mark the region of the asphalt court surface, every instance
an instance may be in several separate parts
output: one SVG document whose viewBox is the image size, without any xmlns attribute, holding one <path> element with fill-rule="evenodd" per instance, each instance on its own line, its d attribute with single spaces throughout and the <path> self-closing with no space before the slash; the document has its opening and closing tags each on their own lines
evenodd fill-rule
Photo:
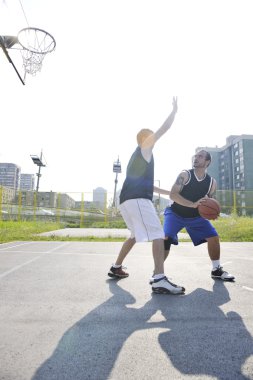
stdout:
<svg viewBox="0 0 253 380">
<path fill-rule="evenodd" d="M 107 278 L 108 267 L 114 262 L 122 243 L 58 242 L 14 242 L 0 245 L 0 380 L 56 380 L 153 379 L 215 379 L 230 380 L 253 379 L 253 243 L 222 243 L 221 259 L 224 269 L 235 275 L 236 280 L 233 284 L 210 279 L 211 266 L 205 245 L 194 247 L 191 243 L 183 242 L 174 247 L 165 265 L 167 275 L 173 282 L 186 286 L 186 294 L 181 296 L 152 294 L 148 281 L 153 269 L 151 243 L 136 244 L 125 263 L 130 274 L 129 278 L 118 281 Z"/>
</svg>

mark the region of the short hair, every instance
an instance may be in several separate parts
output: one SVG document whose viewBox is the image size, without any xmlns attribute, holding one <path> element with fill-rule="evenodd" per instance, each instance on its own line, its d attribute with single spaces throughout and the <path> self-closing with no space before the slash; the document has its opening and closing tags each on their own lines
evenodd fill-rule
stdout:
<svg viewBox="0 0 253 380">
<path fill-rule="evenodd" d="M 207 151 L 205 151 L 206 155 L 206 161 L 210 161 L 211 164 L 212 158 L 211 154 Z"/>
<path fill-rule="evenodd" d="M 139 146 L 141 146 L 143 142 L 144 142 L 146 138 L 152 134 L 153 134 L 153 131 L 149 129 L 141 129 L 137 135 L 137 142 Z"/>
<path fill-rule="evenodd" d="M 212 157 L 210 153 L 207 151 L 203 149 L 204 150 L 200 150 L 206 153 L 204 154 L 206 154 L 205 161 L 210 161 L 210 163 L 207 165 L 209 166 L 211 162 L 212 161 Z"/>
</svg>

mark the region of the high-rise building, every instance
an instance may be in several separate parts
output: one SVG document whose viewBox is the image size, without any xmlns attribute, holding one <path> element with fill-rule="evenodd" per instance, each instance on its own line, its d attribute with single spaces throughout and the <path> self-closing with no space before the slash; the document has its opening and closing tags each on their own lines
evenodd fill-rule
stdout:
<svg viewBox="0 0 253 380">
<path fill-rule="evenodd" d="M 20 190 L 25 190 L 30 191 L 34 190 L 35 178 L 34 174 L 29 174 L 21 173 L 20 180 Z"/>
<path fill-rule="evenodd" d="M 107 192 L 104 188 L 100 187 L 99 187 L 93 190 L 93 202 L 95 206 L 103 210 L 105 208 L 107 201 Z"/>
<path fill-rule="evenodd" d="M 15 190 L 18 190 L 20 186 L 20 179 L 21 169 L 18 165 L 11 163 L 0 163 L 0 186 L 11 188 Z"/>
<path fill-rule="evenodd" d="M 212 161 L 210 166 L 207 170 L 210 175 L 216 179 L 217 183 L 217 189 L 221 197 L 221 204 L 227 203 L 226 204 L 232 203 L 234 208 L 236 208 L 242 215 L 253 214 L 252 204 L 253 192 L 253 135 L 246 135 L 232 135 L 226 138 L 226 145 L 220 148 L 216 147 L 197 147 L 196 152 L 202 149 L 209 151 L 212 157 Z"/>
</svg>

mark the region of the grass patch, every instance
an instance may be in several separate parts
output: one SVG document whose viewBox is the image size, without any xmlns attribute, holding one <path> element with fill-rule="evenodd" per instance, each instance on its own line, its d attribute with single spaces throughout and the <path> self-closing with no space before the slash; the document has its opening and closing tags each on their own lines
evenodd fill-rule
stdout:
<svg viewBox="0 0 253 380">
<path fill-rule="evenodd" d="M 226 242 L 253 242 L 253 218 L 247 217 L 239 217 L 234 215 L 226 218 L 219 218 L 212 223 L 217 230 L 219 234 L 221 241 Z"/>
<path fill-rule="evenodd" d="M 116 238 L 112 237 L 98 238 L 94 236 L 87 237 L 57 236 L 53 234 L 50 236 L 38 236 L 39 233 L 54 231 L 60 229 L 69 228 L 70 226 L 66 224 L 51 222 L 44 222 L 22 221 L 0 221 L 0 244 L 15 241 L 77 241 L 112 242 L 110 241 L 119 242 L 123 242 L 126 238 Z M 120 224 L 122 228 L 126 228 L 125 223 L 117 223 L 117 227 L 112 223 L 107 224 L 103 224 L 103 228 L 121 228 L 119 226 Z M 100 225 L 94 226 L 93 224 L 88 227 L 97 228 L 102 228 Z M 80 227 L 79 224 L 76 228 Z"/>
<path fill-rule="evenodd" d="M 14 221 L 0 221 L 0 243 L 4 243 L 14 241 L 81 241 L 108 242 L 112 241 L 121 242 L 125 240 L 124 238 L 116 238 L 112 237 L 102 238 L 98 238 L 94 236 L 86 237 L 73 237 L 69 236 L 61 237 L 54 235 L 48 237 L 44 236 L 37 236 L 41 233 L 62 229 L 69 226 L 65 224 L 52 222 Z M 253 218 L 245 217 L 239 217 L 235 215 L 225 218 L 220 218 L 212 223 L 217 230 L 218 233 L 222 242 L 253 242 Z M 97 228 L 126 228 L 124 222 L 117 221 L 116 223 L 111 222 L 109 223 L 94 223 L 88 227 Z"/>
<path fill-rule="evenodd" d="M 14 221 L 0 221 L 0 243 L 3 243 L 12 241 L 37 240 L 35 235 L 40 233 L 45 232 L 57 230 L 65 227 L 59 223 L 49 222 L 43 222 L 21 221 L 22 222 Z"/>
</svg>

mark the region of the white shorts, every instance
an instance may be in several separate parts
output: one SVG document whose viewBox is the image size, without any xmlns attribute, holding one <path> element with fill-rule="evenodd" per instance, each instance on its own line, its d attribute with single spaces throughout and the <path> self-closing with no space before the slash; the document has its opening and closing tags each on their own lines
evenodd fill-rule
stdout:
<svg viewBox="0 0 253 380">
<path fill-rule="evenodd" d="M 164 239 L 164 233 L 163 228 L 160 221 L 153 204 L 150 200 L 146 199 L 139 198 L 125 201 L 119 207 L 122 216 L 127 226 L 131 233 L 131 238 L 135 238 L 136 242 L 141 242 L 152 241 L 156 239 Z"/>
</svg>

